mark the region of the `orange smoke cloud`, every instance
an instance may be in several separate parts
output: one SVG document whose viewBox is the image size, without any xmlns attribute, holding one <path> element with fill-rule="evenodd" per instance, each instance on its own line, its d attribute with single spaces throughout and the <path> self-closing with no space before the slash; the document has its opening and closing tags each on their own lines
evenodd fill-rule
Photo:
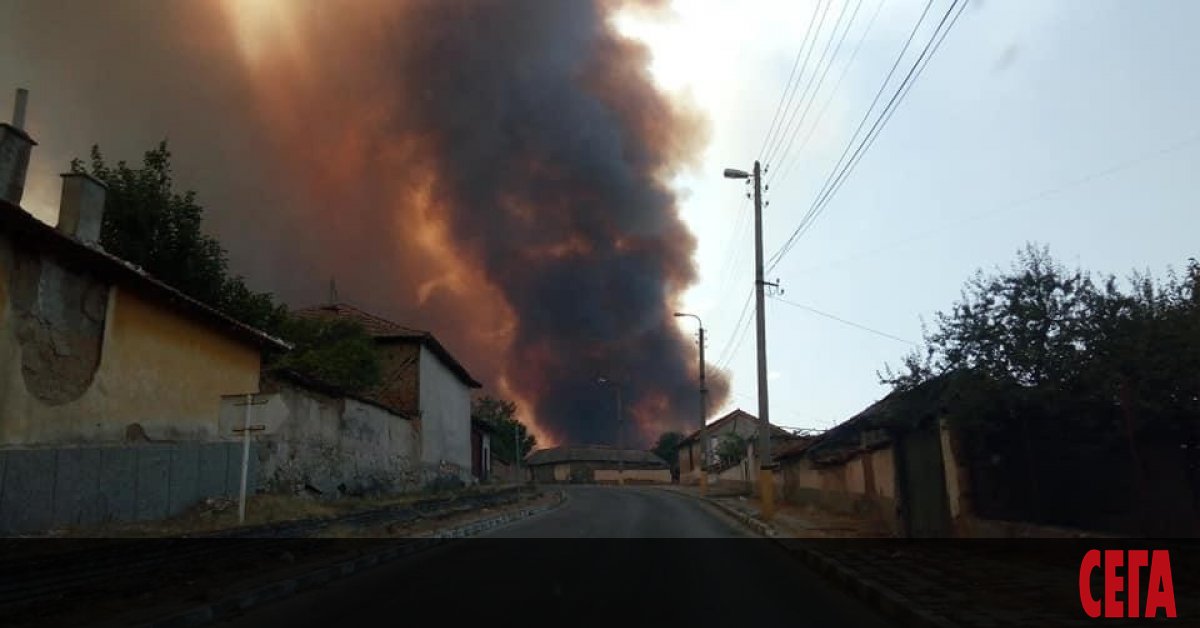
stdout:
<svg viewBox="0 0 1200 628">
<path fill-rule="evenodd" d="M 611 392 L 596 384 L 598 375 L 621 381 L 638 444 L 648 444 L 663 429 L 691 430 L 697 422 L 696 349 L 670 316 L 680 296 L 694 279 L 694 238 L 678 216 L 675 195 L 665 183 L 703 147 L 703 124 L 658 91 L 648 76 L 646 49 L 614 32 L 609 18 L 624 2 L 361 0 L 334 3 L 279 0 L 227 0 L 221 3 L 55 4 L 63 0 L 45 0 L 0 26 L 0 33 L 31 53 L 19 65 L 0 60 L 0 73 L 28 70 L 47 79 L 33 94 L 67 90 L 56 100 L 76 105 L 34 110 L 76 140 L 58 148 L 64 162 L 98 141 L 110 154 L 133 155 L 165 136 L 170 138 L 183 184 L 197 188 L 214 230 L 230 250 L 233 267 L 298 307 L 323 299 L 331 277 L 343 299 L 415 327 L 431 329 L 493 393 L 516 401 L 541 444 L 615 441 Z M 713 408 L 719 406 L 728 389 L 722 377 L 709 377 Z M 39 41 L 32 32 L 63 33 L 62 40 Z M 80 76 L 104 76 L 104 81 L 79 81 Z"/>
</svg>

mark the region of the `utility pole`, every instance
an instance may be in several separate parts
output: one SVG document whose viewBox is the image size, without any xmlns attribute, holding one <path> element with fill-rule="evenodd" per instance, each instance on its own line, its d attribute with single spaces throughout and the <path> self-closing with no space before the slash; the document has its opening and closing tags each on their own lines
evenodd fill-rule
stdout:
<svg viewBox="0 0 1200 628">
<path fill-rule="evenodd" d="M 710 458 L 710 439 L 703 432 L 707 422 L 708 408 L 708 392 L 706 384 L 705 339 L 705 330 L 701 323 L 699 330 L 700 389 L 701 412 L 700 425 L 702 441 L 701 494 L 707 495 L 708 473 L 707 465 Z"/>
<path fill-rule="evenodd" d="M 675 312 L 674 317 L 688 317 L 697 319 L 699 330 L 699 348 L 700 418 L 699 433 L 702 444 L 702 458 L 699 478 L 701 495 L 707 493 L 708 470 L 707 465 L 710 458 L 710 444 L 709 439 L 703 431 L 706 426 L 708 413 L 706 377 L 705 346 L 705 331 L 701 318 L 694 314 Z"/>
<path fill-rule="evenodd" d="M 514 452 L 515 478 L 518 485 L 522 484 L 521 471 L 521 449 L 520 445 L 521 439 L 521 426 L 518 422 L 514 427 Z"/>
<path fill-rule="evenodd" d="M 758 409 L 760 424 L 759 447 L 759 479 L 763 519 L 769 520 L 774 517 L 774 492 L 770 443 L 770 430 L 764 298 L 765 284 L 763 274 L 762 204 L 761 191 L 761 165 L 756 159 L 753 174 L 754 183 L 755 255 L 755 280 L 757 348 Z"/>
<path fill-rule="evenodd" d="M 624 467 L 624 420 L 622 411 L 621 392 L 621 383 L 610 379 L 606 377 L 599 377 L 597 380 L 598 384 L 611 386 L 615 390 L 616 401 L 618 440 L 617 454 L 618 464 L 618 485 L 624 485 L 623 471 Z"/>
<path fill-rule="evenodd" d="M 621 392 L 621 388 L 619 384 L 614 384 L 616 391 L 616 399 L 618 430 L 618 485 L 623 486 L 624 482 L 623 476 L 624 464 L 624 419 L 622 411 Z"/>
<path fill-rule="evenodd" d="M 734 179 L 753 179 L 754 189 L 755 257 L 755 278 L 757 354 L 758 412 L 760 430 L 756 448 L 759 461 L 759 482 L 763 519 L 770 520 L 774 514 L 774 492 L 770 443 L 769 399 L 768 393 L 764 297 L 765 286 L 778 284 L 765 282 L 763 276 L 762 205 L 761 165 L 759 161 L 755 161 L 752 174 L 736 169 L 725 169 L 724 177 Z"/>
</svg>

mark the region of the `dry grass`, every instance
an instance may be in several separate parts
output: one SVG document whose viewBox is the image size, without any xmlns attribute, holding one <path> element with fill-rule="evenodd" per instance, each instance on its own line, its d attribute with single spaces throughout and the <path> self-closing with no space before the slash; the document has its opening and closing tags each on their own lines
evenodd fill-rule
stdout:
<svg viewBox="0 0 1200 628">
<path fill-rule="evenodd" d="M 84 528 L 71 528 L 55 531 L 54 536 L 69 538 L 137 538 L 175 536 L 222 531 L 245 526 L 253 526 L 307 519 L 332 519 L 360 511 L 409 504 L 423 500 L 493 492 L 505 487 L 484 486 L 469 488 L 454 492 L 420 493 L 367 498 L 343 498 L 335 500 L 322 500 L 301 496 L 261 494 L 248 497 L 245 524 L 239 524 L 237 500 L 209 500 L 190 509 L 181 515 L 164 520 L 116 523 Z"/>
</svg>

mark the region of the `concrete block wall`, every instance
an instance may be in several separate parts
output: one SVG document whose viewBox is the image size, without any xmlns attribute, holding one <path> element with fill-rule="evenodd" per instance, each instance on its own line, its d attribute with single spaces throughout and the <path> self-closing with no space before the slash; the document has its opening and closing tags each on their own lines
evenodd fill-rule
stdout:
<svg viewBox="0 0 1200 628">
<path fill-rule="evenodd" d="M 0 449 L 0 534 L 11 535 L 34 533 L 65 527 L 83 527 L 112 522 L 149 521 L 178 515 L 208 497 L 237 497 L 240 488 L 242 443 L 179 443 L 73 447 L 15 448 Z M 260 486 L 257 444 L 253 444 L 249 461 L 248 489 L 252 494 Z"/>
</svg>

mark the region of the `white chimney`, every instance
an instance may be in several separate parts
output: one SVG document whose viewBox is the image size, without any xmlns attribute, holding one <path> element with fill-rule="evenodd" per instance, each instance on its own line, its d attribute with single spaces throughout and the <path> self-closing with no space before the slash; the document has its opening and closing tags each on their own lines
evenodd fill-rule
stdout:
<svg viewBox="0 0 1200 628">
<path fill-rule="evenodd" d="M 85 173 L 67 173 L 61 175 L 63 180 L 57 228 L 61 232 L 75 238 L 88 245 L 98 246 L 101 230 L 106 194 L 106 187 L 104 183 Z"/>
<path fill-rule="evenodd" d="M 27 89 L 18 89 L 17 91 L 12 123 L 0 123 L 0 198 L 18 206 L 23 196 L 25 180 L 32 148 L 37 143 L 24 131 L 25 112 L 28 95 Z"/>
</svg>

